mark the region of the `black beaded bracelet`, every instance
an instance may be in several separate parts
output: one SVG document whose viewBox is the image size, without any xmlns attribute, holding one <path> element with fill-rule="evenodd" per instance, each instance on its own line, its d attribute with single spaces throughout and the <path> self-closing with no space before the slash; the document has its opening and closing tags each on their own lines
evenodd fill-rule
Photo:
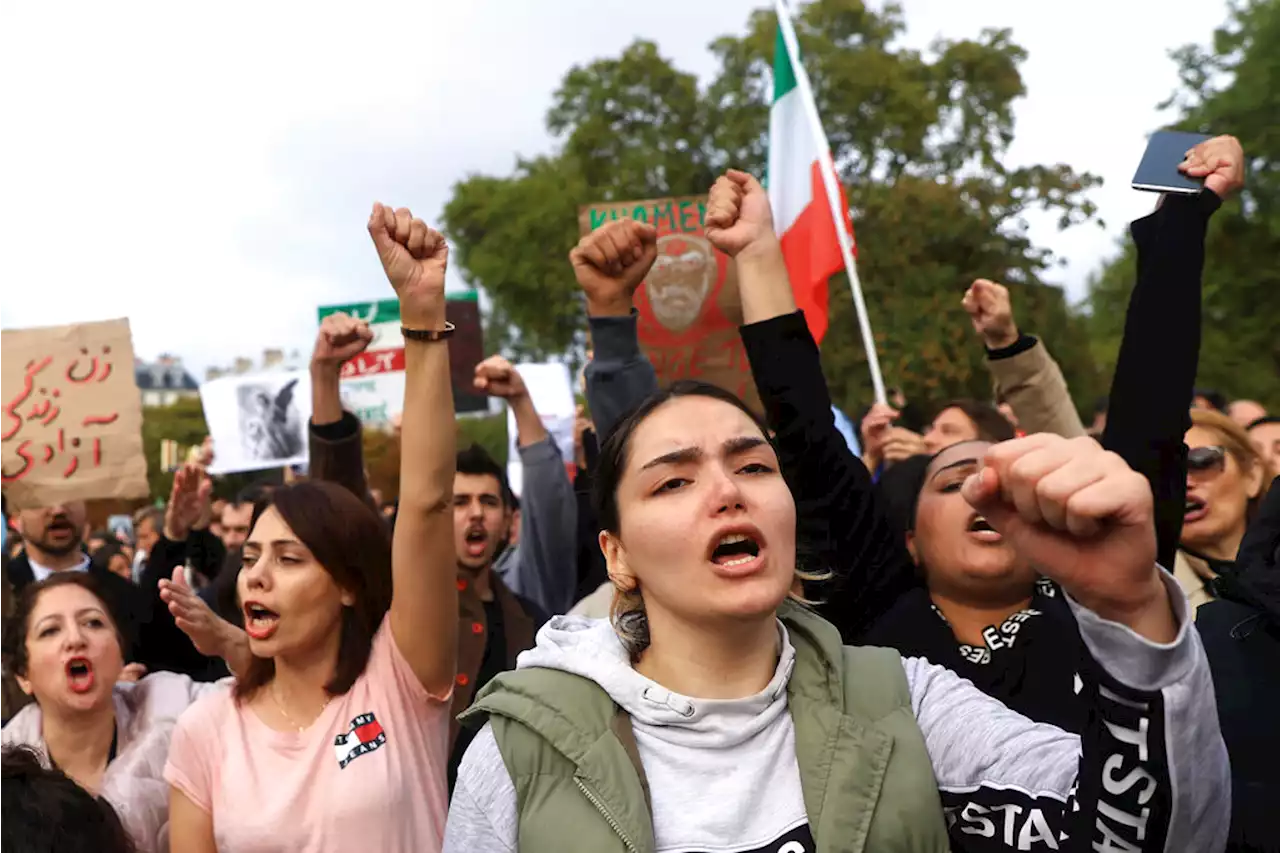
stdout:
<svg viewBox="0 0 1280 853">
<path fill-rule="evenodd" d="M 455 325 L 446 321 L 444 330 L 434 330 L 414 329 L 402 326 L 401 331 L 404 339 L 423 342 L 437 342 L 448 338 L 455 332 Z"/>
</svg>

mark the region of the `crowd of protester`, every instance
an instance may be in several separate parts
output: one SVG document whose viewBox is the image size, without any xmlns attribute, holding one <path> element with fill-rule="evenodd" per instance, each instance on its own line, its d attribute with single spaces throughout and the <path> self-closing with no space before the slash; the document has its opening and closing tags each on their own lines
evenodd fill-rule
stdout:
<svg viewBox="0 0 1280 853">
<path fill-rule="evenodd" d="M 1168 197 L 1131 228 L 1139 263 L 1110 395 L 1083 421 L 1047 343 L 1016 324 L 1016 290 L 981 278 L 962 297 L 993 379 L 991 398 L 874 403 L 847 421 L 831 400 L 816 345 L 794 300 L 765 192 L 753 176 L 729 170 L 709 191 L 706 239 L 735 260 L 744 320 L 740 333 L 763 408 L 759 413 L 725 390 L 687 379 L 662 387 L 639 342 L 633 296 L 657 256 L 655 229 L 635 220 L 612 221 L 581 240 L 568 263 L 585 296 L 592 343 L 572 460 L 563 460 L 515 365 L 496 355 L 475 368 L 475 387 L 511 407 L 524 486 L 516 497 L 502 465 L 479 446 L 457 448 L 443 306 L 447 243 L 408 211 L 375 205 L 367 226 L 405 324 L 406 379 L 398 498 L 388 503 L 367 479 L 360 421 L 341 405 L 340 369 L 372 341 L 367 323 L 339 313 L 324 318 L 312 356 L 309 476 L 217 500 L 206 456 L 179 469 L 164 505 L 138 511 L 129 537 L 89 528 L 82 502 L 5 512 L 3 833 L 5 850 L 608 850 L 718 851 L 915 850 L 1280 850 L 1280 724 L 1280 486 L 1280 419 L 1255 402 L 1197 387 L 1205 233 L 1214 211 L 1244 183 L 1244 154 L 1233 137 L 1217 137 L 1190 151 L 1182 169 L 1206 183 L 1199 196 Z"/>
</svg>

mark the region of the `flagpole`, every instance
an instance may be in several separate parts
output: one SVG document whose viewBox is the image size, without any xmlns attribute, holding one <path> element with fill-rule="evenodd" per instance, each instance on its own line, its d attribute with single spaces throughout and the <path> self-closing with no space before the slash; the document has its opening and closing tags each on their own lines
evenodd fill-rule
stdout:
<svg viewBox="0 0 1280 853">
<path fill-rule="evenodd" d="M 837 233 L 838 242 L 850 286 L 873 385 L 876 402 L 888 403 L 883 379 L 852 250 L 853 242 L 847 226 L 847 211 L 842 209 L 839 186 L 830 154 L 830 147 L 817 110 L 808 76 L 800 59 L 798 40 L 794 30 L 786 0 L 775 0 L 777 22 L 784 41 L 811 131 L 819 145 L 819 166 L 828 202 Z"/>
</svg>

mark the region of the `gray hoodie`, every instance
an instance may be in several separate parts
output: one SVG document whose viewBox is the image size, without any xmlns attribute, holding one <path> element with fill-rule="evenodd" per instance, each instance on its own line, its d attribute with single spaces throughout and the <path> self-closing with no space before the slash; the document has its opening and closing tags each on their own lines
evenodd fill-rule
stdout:
<svg viewBox="0 0 1280 853">
<path fill-rule="evenodd" d="M 1084 642 L 1103 670 L 1095 694 L 1098 723 L 1082 738 L 1017 714 L 947 669 L 916 658 L 903 659 L 914 711 L 931 755 L 955 851 L 1092 849 L 1218 851 L 1225 842 L 1231 796 L 1227 759 L 1218 726 L 1211 679 L 1197 633 L 1190 628 L 1186 600 L 1171 579 L 1165 578 L 1181 627 L 1177 640 L 1164 646 L 1148 642 L 1122 626 L 1103 620 L 1072 602 Z M 518 667 L 551 667 L 593 680 L 629 713 L 651 792 L 657 851 L 768 851 L 798 853 L 815 850 L 804 806 L 786 690 L 795 654 L 780 622 L 780 655 L 772 680 L 760 694 L 736 700 L 708 700 L 678 695 L 635 672 L 608 621 L 557 616 L 539 632 L 537 647 L 519 656 Z M 515 851 L 518 827 L 516 793 L 488 724 L 474 740 L 460 767 L 446 831 L 444 851 Z M 1082 807 L 1093 810 L 1092 838 L 1066 838 L 1067 819 Z"/>
</svg>

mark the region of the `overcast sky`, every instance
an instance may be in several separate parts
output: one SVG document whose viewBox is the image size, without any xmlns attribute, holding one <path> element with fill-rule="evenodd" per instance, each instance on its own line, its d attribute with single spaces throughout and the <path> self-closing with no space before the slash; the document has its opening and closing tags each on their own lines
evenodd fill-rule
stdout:
<svg viewBox="0 0 1280 853">
<path fill-rule="evenodd" d="M 569 66 L 616 54 L 635 37 L 652 38 L 676 65 L 707 80 L 715 66 L 705 47 L 717 35 L 743 31 L 751 0 L 541 0 L 318 4 L 310 2 L 7 3 L 0 17 L 0 321 L 7 328 L 129 316 L 139 356 L 177 353 L 198 370 L 273 346 L 310 350 L 318 304 L 389 296 L 363 226 L 374 198 L 435 218 L 454 183 L 472 172 L 507 175 L 516 158 L 553 147 L 542 121 L 552 92 Z M 1078 300 L 1088 276 L 1112 250 L 1127 221 L 1148 211 L 1152 199 L 1127 187 L 1148 133 L 1163 121 L 1154 106 L 1176 86 L 1169 48 L 1207 39 L 1226 14 L 1223 0 L 1081 0 L 1070 5 L 986 0 L 905 0 L 911 45 L 925 47 L 935 36 L 972 36 L 985 26 L 1007 26 L 1030 55 L 1022 70 L 1029 95 L 1019 103 L 1010 164 L 1066 162 L 1104 176 L 1107 185 L 1093 195 L 1108 225 L 1063 232 L 1038 222 L 1033 237 L 1069 262 L 1055 277 Z"/>
</svg>

